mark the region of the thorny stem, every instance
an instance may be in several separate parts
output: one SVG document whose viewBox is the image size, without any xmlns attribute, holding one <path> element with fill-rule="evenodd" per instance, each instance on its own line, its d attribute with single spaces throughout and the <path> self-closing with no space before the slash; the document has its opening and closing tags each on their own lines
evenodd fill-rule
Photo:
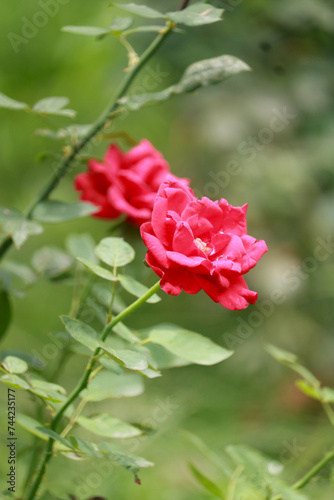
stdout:
<svg viewBox="0 0 334 500">
<path fill-rule="evenodd" d="M 79 154 L 85 147 L 104 127 L 115 113 L 120 109 L 121 105 L 119 99 L 124 96 L 139 72 L 147 62 L 156 52 L 167 37 L 173 30 L 175 26 L 172 22 L 168 22 L 164 31 L 158 35 L 149 47 L 144 52 L 136 64 L 130 70 L 126 75 L 117 93 L 105 110 L 85 136 L 73 147 L 70 154 L 61 161 L 55 172 L 26 213 L 26 218 L 31 220 L 35 208 L 41 202 L 47 200 L 50 195 L 58 185 L 60 181 L 66 174 L 69 170 L 72 164 Z M 14 243 L 12 239 L 9 235 L 0 246 L 0 261 Z"/>
<path fill-rule="evenodd" d="M 66 410 L 87 386 L 96 361 L 102 348 L 98 347 L 90 358 L 80 381 L 69 396 L 67 400 L 59 410 L 55 416 L 50 426 L 51 430 L 56 432 L 58 426 Z M 133 312 L 142 305 L 160 289 L 160 281 L 154 285 L 142 296 L 125 309 L 106 325 L 102 333 L 101 338 L 102 343 L 105 340 L 112 329 L 116 324 Z M 36 476 L 27 495 L 26 500 L 33 500 L 38 490 L 45 473 L 46 467 L 52 456 L 55 439 L 49 438 L 46 449 L 37 471 Z"/>
<path fill-rule="evenodd" d="M 180 10 L 184 10 L 187 6 L 189 4 L 189 0 L 183 0 L 183 1 L 180 8 L 178 9 Z"/>
</svg>

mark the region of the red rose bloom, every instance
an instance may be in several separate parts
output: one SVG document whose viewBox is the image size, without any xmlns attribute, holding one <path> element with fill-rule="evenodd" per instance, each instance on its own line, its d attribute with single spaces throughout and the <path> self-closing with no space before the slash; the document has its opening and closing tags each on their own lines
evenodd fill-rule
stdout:
<svg viewBox="0 0 334 500">
<path fill-rule="evenodd" d="M 263 240 L 258 241 L 247 234 L 246 215 L 247 204 L 242 207 L 233 207 L 224 199 L 213 201 L 205 197 L 197 199 L 190 188 L 169 176 L 160 186 L 153 208 L 152 219 L 141 226 L 141 235 L 148 249 L 146 261 L 161 279 L 161 287 L 167 294 L 178 295 L 182 290 L 193 295 L 202 289 L 216 302 L 231 310 L 245 309 L 249 303 L 255 304 L 258 293 L 249 290 L 243 277 L 259 260 L 268 249 Z"/>
<path fill-rule="evenodd" d="M 100 218 L 114 219 L 123 213 L 127 214 L 129 221 L 138 225 L 150 219 L 156 194 L 161 183 L 170 172 L 169 164 L 148 140 L 144 139 L 136 146 L 126 153 L 122 152 L 115 144 L 110 145 L 102 162 L 92 159 L 88 162 L 89 172 L 79 174 L 75 179 L 75 188 L 81 192 L 81 200 L 88 201 L 100 207 L 100 211 L 93 215 Z"/>
</svg>

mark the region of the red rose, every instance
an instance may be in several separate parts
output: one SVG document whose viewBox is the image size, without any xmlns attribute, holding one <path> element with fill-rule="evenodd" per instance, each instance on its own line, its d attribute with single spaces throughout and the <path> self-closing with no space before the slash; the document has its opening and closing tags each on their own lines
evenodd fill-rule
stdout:
<svg viewBox="0 0 334 500">
<path fill-rule="evenodd" d="M 218 302 L 228 309 L 239 310 L 247 307 L 249 303 L 255 304 L 258 293 L 249 290 L 242 275 L 254 267 L 259 260 L 268 249 L 264 240 L 258 241 L 247 234 L 246 215 L 247 204 L 242 207 L 233 207 L 224 199 L 213 201 L 207 198 L 197 199 L 191 189 L 169 176 L 160 186 L 153 208 L 152 219 L 141 226 L 141 235 L 148 249 L 146 261 L 161 279 L 161 287 L 167 294 L 178 295 L 182 290 L 193 295 L 203 289 L 214 301 Z"/>
<path fill-rule="evenodd" d="M 138 225 L 150 219 L 156 194 L 161 183 L 170 172 L 169 164 L 148 140 L 144 139 L 136 146 L 126 153 L 122 152 L 115 144 L 110 145 L 102 162 L 92 159 L 88 162 L 89 172 L 79 174 L 75 179 L 75 188 L 81 192 L 81 200 L 89 201 L 100 207 L 100 211 L 93 215 L 96 217 L 114 219 L 123 213 L 127 214 L 129 221 Z"/>
</svg>

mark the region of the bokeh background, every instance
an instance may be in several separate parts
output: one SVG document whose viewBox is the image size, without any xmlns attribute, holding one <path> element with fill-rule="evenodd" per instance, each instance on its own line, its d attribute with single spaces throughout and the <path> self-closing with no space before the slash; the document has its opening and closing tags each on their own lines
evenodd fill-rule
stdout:
<svg viewBox="0 0 334 500">
<path fill-rule="evenodd" d="M 187 462 L 192 461 L 214 479 L 216 472 L 180 431 L 188 429 L 219 454 L 226 444 L 248 443 L 284 464 L 286 477 L 294 481 L 333 445 L 333 432 L 320 406 L 300 393 L 294 384 L 295 375 L 269 357 L 263 346 L 269 342 L 296 353 L 324 384 L 334 386 L 333 357 L 334 348 L 333 329 L 334 269 L 333 246 L 324 247 L 322 261 L 314 255 L 320 241 L 332 241 L 334 193 L 334 65 L 333 61 L 334 7 L 330 0 L 244 1 L 215 2 L 226 9 L 223 22 L 173 35 L 148 65 L 156 76 L 153 91 L 175 83 L 191 62 L 224 54 L 233 54 L 249 64 L 253 72 L 243 73 L 219 85 L 136 112 L 115 123 L 114 132 L 126 132 L 137 140 L 146 137 L 165 155 L 175 175 L 191 177 L 194 191 L 216 198 L 224 197 L 233 205 L 249 204 L 248 214 L 249 234 L 266 240 L 270 251 L 247 277 L 249 287 L 259 292 L 258 305 L 241 312 L 229 312 L 211 301 L 205 294 L 165 296 L 158 305 L 147 305 L 127 322 L 135 328 L 171 321 L 207 335 L 220 344 L 235 349 L 235 356 L 215 367 L 185 367 L 166 370 L 161 379 L 147 380 L 145 393 L 137 398 L 107 403 L 115 415 L 139 421 L 152 417 L 156 407 L 164 403 L 168 407 L 153 436 L 142 439 L 137 452 L 156 463 L 155 468 L 142 471 L 142 487 L 134 484 L 129 474 L 119 468 L 100 485 L 82 492 L 82 498 L 98 494 L 117 499 L 195 500 L 209 497 L 190 474 Z M 28 104 L 51 95 L 69 96 L 71 107 L 79 112 L 74 123 L 91 124 L 115 92 L 127 63 L 125 50 L 112 38 L 101 41 L 60 32 L 62 26 L 71 24 L 105 26 L 121 11 L 108 7 L 109 1 L 89 2 L 73 0 L 59 4 L 58 12 L 15 52 L 7 34 L 22 35 L 22 27 L 41 8 L 40 1 L 1 3 L 0 91 Z M 54 158 L 40 152 L 59 154 L 60 143 L 33 134 L 37 128 L 59 128 L 71 122 L 57 117 L 44 122 L 25 113 L 0 110 L 1 205 L 25 209 L 51 174 Z M 15 319 L 1 348 L 18 348 L 43 354 L 43 346 L 50 342 L 50 333 L 62 329 L 58 316 L 69 311 L 71 288 L 43 280 L 27 291 L 25 297 L 12 297 Z M 110 223 L 89 219 L 45 227 L 43 235 L 31 237 L 19 253 L 13 250 L 7 258 L 26 263 L 43 243 L 63 246 L 68 233 L 89 232 L 97 242 L 110 232 Z M 50 464 L 47 476 L 54 494 L 75 493 L 93 466 L 60 458 Z M 133 270 L 142 281 L 150 285 L 156 278 L 142 263 L 146 251 L 135 230 L 127 230 L 126 238 L 137 248 L 137 260 Z M 72 181 L 83 163 L 62 181 L 53 197 L 64 200 L 77 200 Z M 80 374 L 83 362 L 72 359 L 60 379 L 69 390 Z M 322 480 L 308 489 L 312 498 L 332 499 L 334 486 Z M 33 414 L 33 403 L 17 390 L 18 411 Z M 175 10 L 180 2 L 156 0 L 147 3 L 162 10 Z M 139 53 L 153 36 L 139 33 L 131 38 Z M 30 453 L 21 453 L 19 483 L 24 478 Z M 132 93 L 145 91 L 145 69 L 133 86 Z M 21 452 L 33 439 L 21 428 L 19 446 Z M 231 159 L 238 165 L 238 174 L 226 174 Z M 102 157 L 107 140 L 89 154 Z M 285 115 L 280 131 L 273 116 Z M 254 315 L 266 301 L 268 312 Z M 282 292 L 281 300 L 273 300 L 274 289 Z M 0 412 L 1 429 L 5 424 L 5 409 Z M 7 391 L 1 388 L 1 406 Z M 55 368 L 51 358 L 47 370 Z M 324 477 L 332 474 L 327 468 Z"/>
</svg>

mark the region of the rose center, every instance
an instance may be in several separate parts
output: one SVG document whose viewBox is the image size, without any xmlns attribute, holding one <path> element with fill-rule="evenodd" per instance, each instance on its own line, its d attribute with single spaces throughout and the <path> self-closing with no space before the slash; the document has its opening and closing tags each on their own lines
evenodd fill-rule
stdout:
<svg viewBox="0 0 334 500">
<path fill-rule="evenodd" d="M 199 238 L 195 238 L 194 241 L 194 242 L 199 249 L 206 253 L 210 253 L 212 249 L 203 241 Z"/>
</svg>

